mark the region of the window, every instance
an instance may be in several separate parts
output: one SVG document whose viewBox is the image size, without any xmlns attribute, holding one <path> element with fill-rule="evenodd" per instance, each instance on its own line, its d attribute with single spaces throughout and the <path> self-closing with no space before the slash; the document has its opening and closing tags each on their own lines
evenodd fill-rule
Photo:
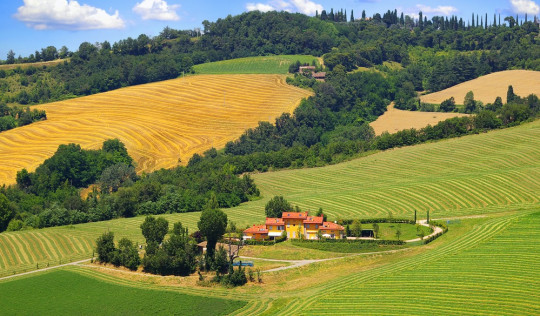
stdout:
<svg viewBox="0 0 540 316">
<path fill-rule="evenodd" d="M 318 229 L 318 225 L 315 225 L 315 229 Z"/>
</svg>

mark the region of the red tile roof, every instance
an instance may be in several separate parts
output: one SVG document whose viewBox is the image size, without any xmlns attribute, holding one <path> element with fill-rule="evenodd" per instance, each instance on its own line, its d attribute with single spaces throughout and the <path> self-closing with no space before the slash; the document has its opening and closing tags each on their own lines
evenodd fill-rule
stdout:
<svg viewBox="0 0 540 316">
<path fill-rule="evenodd" d="M 318 224 L 322 225 L 323 223 L 323 216 L 317 217 L 313 216 L 309 216 L 302 222 L 305 224 Z"/>
<path fill-rule="evenodd" d="M 284 225 L 284 220 L 281 218 L 266 218 L 266 225 Z"/>
<path fill-rule="evenodd" d="M 268 229 L 266 229 L 266 225 L 253 225 L 253 226 L 245 230 L 244 229 L 244 233 L 261 234 L 268 234 Z"/>
<path fill-rule="evenodd" d="M 301 219 L 303 220 L 307 218 L 308 214 L 308 212 L 283 212 L 282 215 L 282 219 Z"/>
<path fill-rule="evenodd" d="M 319 227 L 319 230 L 344 230 L 344 227 L 340 225 L 330 222 L 324 222 L 322 226 Z"/>
</svg>

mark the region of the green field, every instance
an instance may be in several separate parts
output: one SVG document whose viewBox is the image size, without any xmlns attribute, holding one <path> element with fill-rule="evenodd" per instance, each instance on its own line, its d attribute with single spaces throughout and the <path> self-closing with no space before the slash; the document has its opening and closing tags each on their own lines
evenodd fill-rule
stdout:
<svg viewBox="0 0 540 316">
<path fill-rule="evenodd" d="M 195 73 L 200 74 L 287 74 L 288 72 L 289 65 L 297 61 L 311 64 L 314 59 L 319 63 L 319 58 L 317 57 L 305 55 L 280 55 L 276 56 L 251 57 L 228 60 L 195 65 L 194 67 Z"/>
<path fill-rule="evenodd" d="M 139 287 L 134 284 L 127 286 L 108 282 L 67 270 L 59 270 L 30 277 L 7 281 L 0 283 L 0 314 L 35 315 L 144 315 L 152 314 L 183 315 L 226 315 L 244 306 L 245 302 L 234 300 L 190 295 L 171 291 L 150 289 Z"/>
<path fill-rule="evenodd" d="M 226 210 L 229 217 L 240 227 L 264 222 L 264 205 L 274 195 L 281 194 L 292 203 L 312 212 L 322 206 L 331 221 L 340 218 L 386 217 L 390 212 L 396 217 L 412 218 L 415 208 L 420 219 L 429 209 L 433 218 L 486 214 L 515 209 L 537 207 L 540 197 L 540 120 L 513 128 L 438 142 L 386 151 L 341 164 L 320 168 L 281 171 L 258 174 L 253 176 L 264 198 Z M 0 276 L 35 269 L 38 262 L 39 267 L 83 259 L 91 256 L 95 238 L 107 230 L 115 232 L 117 240 L 125 236 L 139 243 L 144 242 L 139 227 L 144 217 L 131 218 L 29 231 L 4 233 L 0 234 Z M 171 223 L 180 221 L 194 230 L 201 213 L 185 213 L 164 215 Z"/>
<path fill-rule="evenodd" d="M 455 239 L 446 238 L 442 245 L 422 254 L 387 264 L 362 273 L 352 275 L 329 282 L 316 290 L 316 294 L 294 299 L 271 311 L 271 314 L 303 314 L 307 315 L 364 314 L 374 315 L 393 314 L 399 309 L 399 314 L 410 315 L 460 314 L 537 315 L 540 308 L 540 252 L 538 246 L 540 239 L 540 209 L 535 212 L 526 214 L 522 212 L 485 221 L 472 227 L 471 231 Z"/>
</svg>

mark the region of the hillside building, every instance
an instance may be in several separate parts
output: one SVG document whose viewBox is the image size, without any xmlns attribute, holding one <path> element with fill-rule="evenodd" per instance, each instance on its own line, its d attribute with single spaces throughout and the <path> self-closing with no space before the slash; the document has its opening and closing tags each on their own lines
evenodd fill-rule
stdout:
<svg viewBox="0 0 540 316">
<path fill-rule="evenodd" d="M 312 239 L 317 239 L 321 236 L 327 238 L 336 239 L 340 239 L 344 238 L 344 227 L 335 223 L 329 222 L 325 222 L 323 216 L 309 216 L 307 212 L 283 212 L 281 218 L 266 218 L 265 225 L 255 225 L 243 231 L 243 239 L 265 240 L 269 239 L 271 240 L 286 234 L 286 237 L 295 239 L 299 238 Z"/>
</svg>

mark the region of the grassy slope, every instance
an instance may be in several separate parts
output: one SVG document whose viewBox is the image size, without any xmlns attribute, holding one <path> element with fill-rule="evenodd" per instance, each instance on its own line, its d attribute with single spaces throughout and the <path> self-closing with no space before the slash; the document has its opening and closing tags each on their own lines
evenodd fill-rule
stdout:
<svg viewBox="0 0 540 316">
<path fill-rule="evenodd" d="M 521 213 L 494 218 L 473 226 L 469 232 L 458 238 L 437 242 L 437 247 L 418 255 L 398 260 L 362 273 L 355 274 L 329 282 L 307 297 L 290 300 L 275 308 L 271 314 L 314 314 L 322 315 L 349 314 L 390 314 L 399 306 L 399 314 L 415 315 L 452 314 L 507 314 L 536 315 L 540 307 L 540 254 L 537 250 L 537 246 L 540 241 L 540 211 L 538 207 L 535 212 Z"/>
<path fill-rule="evenodd" d="M 229 60 L 207 63 L 194 66 L 194 69 L 197 74 L 287 74 L 288 72 L 289 65 L 299 60 L 302 63 L 307 63 L 311 64 L 313 60 L 319 61 L 317 57 L 306 55 L 280 55 L 278 56 L 271 56 L 251 57 Z"/>
<path fill-rule="evenodd" d="M 332 221 L 337 218 L 384 217 L 391 213 L 396 217 L 412 217 L 416 208 L 421 219 L 426 211 L 430 209 L 432 218 L 493 213 L 509 209 L 538 207 L 540 187 L 540 120 L 518 127 L 434 143 L 392 150 L 337 165 L 320 168 L 272 172 L 253 176 L 265 197 L 226 211 L 230 219 L 237 222 L 238 227 L 264 221 L 264 204 L 274 195 L 281 194 L 292 203 L 312 212 L 322 206 Z M 74 260 L 90 257 L 96 236 L 108 230 L 115 232 L 117 240 L 122 237 L 128 237 L 139 243 L 143 241 L 139 227 L 144 217 L 132 218 L 23 232 L 5 233 L 0 234 L 0 275 L 12 274 L 16 271 L 35 269 L 37 261 L 41 268 L 48 263 L 57 265 L 59 260 Z M 194 230 L 200 214 L 196 213 L 164 215 L 170 222 L 181 221 Z"/>
<path fill-rule="evenodd" d="M 24 278 L 0 283 L 0 309 L 2 314 L 79 315 L 137 315 L 160 314 L 205 315 L 228 314 L 244 305 L 244 302 L 210 297 L 195 296 L 181 293 L 114 284 L 69 271 L 59 270 L 28 278 Z"/>
</svg>

